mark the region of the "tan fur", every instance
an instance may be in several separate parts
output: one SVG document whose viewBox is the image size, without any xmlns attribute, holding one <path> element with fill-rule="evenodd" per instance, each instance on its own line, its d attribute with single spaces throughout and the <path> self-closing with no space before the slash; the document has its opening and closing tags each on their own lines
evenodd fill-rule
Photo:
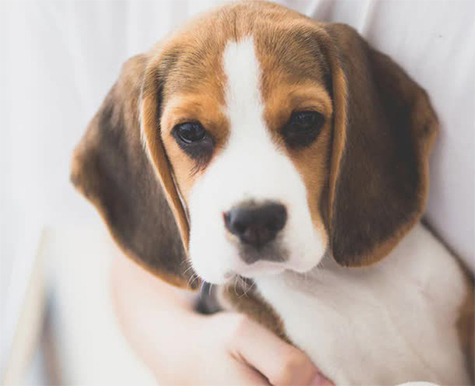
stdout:
<svg viewBox="0 0 475 386">
<path fill-rule="evenodd" d="M 271 331 L 282 339 L 290 343 L 288 337 L 286 336 L 283 324 L 280 318 L 275 312 L 262 298 L 257 291 L 249 287 L 250 284 L 234 283 L 230 284 L 219 288 L 218 297 L 220 304 L 226 308 L 239 312 L 244 313 Z"/>
<path fill-rule="evenodd" d="M 280 149 L 291 159 L 301 176 L 308 193 L 307 198 L 314 226 L 319 232 L 323 240 L 327 241 L 327 234 L 320 209 L 320 202 L 322 198 L 322 192 L 329 175 L 329 160 L 331 139 L 332 105 L 330 97 L 323 87 L 315 84 L 288 84 L 274 79 L 273 86 L 268 85 L 264 86 L 269 90 L 264 96 L 265 106 L 265 119 L 272 133 L 272 137 Z M 279 132 L 285 124 L 293 111 L 313 110 L 320 112 L 325 118 L 325 123 L 316 141 L 309 147 L 297 150 L 286 147 Z"/>
<path fill-rule="evenodd" d="M 420 218 L 425 206 L 429 181 L 429 156 L 437 131 L 437 119 L 425 92 L 386 56 L 370 48 L 357 33 L 347 26 L 319 23 L 278 5 L 257 0 L 228 5 L 197 18 L 161 42 L 148 53 L 130 61 L 75 151 L 72 169 L 72 180 L 78 188 L 96 207 L 107 223 L 114 238 L 129 256 L 162 278 L 178 286 L 186 286 L 192 273 L 186 270 L 186 253 L 177 242 L 179 230 L 184 247 L 188 247 L 189 231 L 186 203 L 189 192 L 199 175 L 206 173 L 206 166 L 197 171 L 193 161 L 186 156 L 170 135 L 175 124 L 191 120 L 199 120 L 214 137 L 216 147 L 210 164 L 226 144 L 230 128 L 224 112 L 226 80 L 221 63 L 222 54 L 228 41 L 252 35 L 263 74 L 261 89 L 265 107 L 264 117 L 275 143 L 292 161 L 303 178 L 308 194 L 308 202 L 314 225 L 328 242 L 334 257 L 340 264 L 355 267 L 376 263 L 390 252 Z M 299 150 L 287 149 L 278 133 L 292 112 L 314 108 L 325 116 L 325 124 L 317 140 L 309 147 Z M 248 313 L 283 337 L 282 325 L 271 310 L 251 292 L 242 298 L 230 296 L 237 309 Z M 459 326 L 464 342 L 473 342 L 473 294 L 462 311 Z M 125 168 L 126 172 L 115 181 L 116 174 Z M 125 183 L 140 184 L 136 191 Z M 155 235 L 157 223 L 163 229 L 159 235 Z M 393 174 L 403 170 L 400 181 Z M 386 233 L 377 233 L 387 224 Z M 128 225 L 128 217 L 135 221 Z M 364 217 L 351 217 L 356 213 Z"/>
<path fill-rule="evenodd" d="M 198 174 L 206 172 L 193 173 L 194 163 L 183 154 L 169 134 L 174 122 L 183 121 L 187 119 L 199 120 L 217 137 L 217 149 L 224 147 L 228 129 L 226 118 L 214 113 L 203 114 L 196 110 L 217 112 L 223 109 L 225 80 L 221 60 L 226 43 L 250 35 L 254 37 L 257 55 L 262 69 L 262 92 L 265 103 L 265 117 L 277 144 L 281 143 L 278 131 L 289 117 L 291 112 L 302 108 L 317 107 L 326 117 L 326 124 L 322 134 L 312 147 L 298 152 L 286 151 L 303 177 L 309 193 L 309 205 L 316 228 L 325 233 L 338 231 L 340 227 L 331 226 L 338 213 L 337 187 L 341 173 L 340 167 L 347 145 L 348 120 L 355 121 L 355 114 L 371 114 L 372 105 L 364 106 L 361 111 L 352 111 L 352 116 L 348 117 L 348 99 L 360 97 L 349 95 L 348 76 L 342 69 L 341 55 L 335 47 L 334 40 L 339 41 L 345 54 L 354 58 L 352 62 L 358 73 L 364 73 L 365 60 L 362 56 L 361 39 L 348 27 L 339 28 L 325 24 L 320 25 L 285 8 L 260 2 L 250 2 L 230 5 L 222 8 L 215 13 L 205 15 L 174 35 L 164 46 L 161 57 L 173 57 L 177 51 L 184 59 L 178 60 L 168 75 L 164 86 L 162 138 L 176 177 L 179 189 L 186 198 Z M 421 205 L 405 221 L 393 225 L 392 234 L 379 241 L 373 241 L 371 246 L 362 243 L 363 252 L 345 260 L 345 264 L 355 266 L 372 264 L 388 254 L 419 218 L 424 208 L 428 182 L 428 157 L 436 130 L 437 123 L 433 112 L 424 94 L 402 71 L 383 55 L 370 51 L 371 56 L 393 72 L 399 83 L 395 84 L 396 92 L 402 94 L 414 104 L 412 120 L 415 127 L 423 126 L 427 133 L 419 133 L 421 140 L 414 138 L 419 156 L 421 181 L 418 195 Z M 325 89 L 325 79 L 332 76 L 334 116 L 328 93 Z M 284 97 L 292 93 L 301 95 L 300 100 Z M 323 191 L 328 185 L 328 197 L 323 197 Z M 198 96 L 201 101 L 193 100 L 192 94 Z M 316 44 L 308 44 L 308 39 L 314 39 Z M 370 183 L 362 186 L 368 189 L 372 187 Z M 176 98 L 171 95 L 188 95 Z M 371 195 L 382 194 L 375 190 Z M 171 101 L 175 107 L 168 108 Z M 329 133 L 333 122 L 333 133 Z"/>
<path fill-rule="evenodd" d="M 194 94 L 174 97 L 166 104 L 161 121 L 162 133 L 162 139 L 168 155 L 173 165 L 174 173 L 183 196 L 187 199 L 190 190 L 197 178 L 206 171 L 202 169 L 195 170 L 194 161 L 185 156 L 170 133 L 176 124 L 192 121 L 198 121 L 202 123 L 214 138 L 217 150 L 213 153 L 213 159 L 220 154 L 219 150 L 224 146 L 229 135 L 228 121 L 222 111 L 222 107 L 212 95 L 208 96 L 209 90 Z"/>
<path fill-rule="evenodd" d="M 112 237 L 128 257 L 153 274 L 178 287 L 186 286 L 193 272 L 177 273 L 187 268 L 184 251 L 179 236 L 177 239 L 177 227 L 159 184 L 148 162 L 141 142 L 138 109 L 142 76 L 148 58 L 144 55 L 138 55 L 124 64 L 120 78 L 109 93 L 100 109 L 89 125 L 83 138 L 74 151 L 71 167 L 71 179 L 76 188 L 94 205 L 107 225 Z M 190 289 L 196 288 L 196 283 L 192 283 Z M 149 190 L 144 189 L 140 186 L 148 186 Z M 132 216 L 132 212 L 137 212 L 137 216 Z M 171 258 L 173 264 L 168 263 Z"/>
<path fill-rule="evenodd" d="M 387 255 L 407 233 L 419 219 L 424 209 L 428 188 L 428 168 L 429 156 L 438 128 L 436 117 L 424 90 L 411 80 L 404 71 L 386 56 L 372 49 L 350 27 L 342 25 L 324 24 L 325 31 L 337 45 L 340 55 L 330 54 L 331 60 L 335 110 L 334 138 L 332 158 L 332 170 L 330 179 L 329 210 L 331 226 L 333 256 L 341 263 L 350 266 L 361 266 L 373 264 Z M 327 52 L 335 51 L 327 39 L 323 39 L 323 45 Z M 402 157 L 406 154 L 411 157 L 412 166 L 404 166 L 407 161 Z M 345 212 L 354 213 L 351 219 L 341 214 Z M 353 222 L 367 225 L 367 230 Z M 345 239 L 353 242 L 344 247 Z M 376 236 L 385 225 L 386 231 Z M 393 174 L 402 172 L 398 180 Z M 388 190 L 388 186 L 394 186 L 394 191 Z M 369 159 L 370 153 L 378 156 Z M 400 128 L 408 130 L 404 135 Z M 372 215 L 373 207 L 379 207 Z M 338 208 L 348 207 L 344 212 Z M 371 73 L 367 68 L 371 62 Z M 411 202 L 405 197 L 411 195 Z M 375 214 L 381 217 L 377 222 Z"/>
<path fill-rule="evenodd" d="M 156 102 L 155 98 L 149 97 L 145 97 L 142 107 L 142 126 L 144 134 L 147 139 L 147 151 L 149 152 L 151 160 L 156 169 L 157 174 L 159 178 L 171 208 L 175 216 L 183 242 L 184 247 L 188 248 L 189 232 L 189 223 L 186 214 L 185 209 L 182 204 L 175 183 L 162 142 L 156 138 L 157 125 L 156 116 L 157 118 Z"/>
<path fill-rule="evenodd" d="M 315 66 L 315 50 L 305 50 L 306 46 L 299 41 L 300 37 L 315 31 L 314 22 L 303 18 L 298 14 L 281 7 L 257 2 L 228 5 L 211 18 L 206 15 L 196 21 L 191 30 L 186 27 L 163 45 L 162 57 L 178 51 L 187 59 L 176 64 L 164 87 L 163 112 L 161 124 L 161 136 L 181 193 L 186 198 L 197 177 L 206 172 L 206 168 L 194 173 L 195 163 L 185 155 L 171 135 L 171 131 L 178 122 L 200 121 L 215 139 L 217 151 L 213 154 L 213 158 L 219 155 L 219 150 L 225 146 L 229 131 L 227 119 L 221 113 L 224 109 L 224 90 L 226 82 L 222 67 L 221 58 L 227 42 L 251 35 L 255 38 L 256 52 L 262 68 L 262 91 L 265 103 L 265 117 L 275 141 L 292 160 L 300 173 L 309 192 L 308 199 L 314 225 L 320 232 L 324 240 L 327 238 L 320 209 L 321 196 L 328 174 L 329 143 L 331 139 L 332 107 L 330 96 L 323 86 L 323 78 L 328 69 L 322 56 L 320 66 Z M 285 150 L 279 131 L 288 120 L 292 112 L 315 109 L 325 115 L 326 123 L 319 138 L 313 145 L 302 151 Z M 282 42 L 278 37 L 274 42 L 268 30 L 277 28 L 290 34 L 293 42 Z M 230 28 L 236 18 L 235 28 Z M 241 16 L 236 19 L 237 11 Z"/>
</svg>

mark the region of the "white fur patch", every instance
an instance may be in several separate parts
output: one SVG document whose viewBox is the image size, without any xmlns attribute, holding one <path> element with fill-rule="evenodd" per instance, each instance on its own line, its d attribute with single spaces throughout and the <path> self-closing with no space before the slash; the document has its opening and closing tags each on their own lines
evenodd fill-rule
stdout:
<svg viewBox="0 0 475 386">
<path fill-rule="evenodd" d="M 281 318 L 288 337 L 308 354 L 321 371 L 339 385 L 393 385 L 410 381 L 430 381 L 439 384 L 470 384 L 456 327 L 460 307 L 467 290 L 459 265 L 446 249 L 421 225 L 417 225 L 392 253 L 382 261 L 371 267 L 355 268 L 342 268 L 332 260 L 325 261 L 306 275 L 285 273 L 278 275 L 255 278 L 259 292 Z"/>
<path fill-rule="evenodd" d="M 288 157 L 278 150 L 273 143 L 263 118 L 264 107 L 262 101 L 260 87 L 261 70 L 255 54 L 254 40 L 250 37 L 237 42 L 229 42 L 223 55 L 223 67 L 227 77 L 226 100 L 226 111 L 230 124 L 230 136 L 225 148 L 196 182 L 190 193 L 188 202 L 190 215 L 191 228 L 189 253 L 195 271 L 206 281 L 218 284 L 226 282 L 226 274 L 235 273 L 250 277 L 264 273 L 275 273 L 287 269 L 304 272 L 310 269 L 320 261 L 326 247 L 312 224 L 305 186 L 299 174 Z M 226 231 L 222 214 L 245 200 L 263 201 L 277 201 L 286 206 L 288 218 L 285 228 L 281 231 L 280 242 L 289 254 L 288 260 L 283 263 L 261 261 L 248 265 L 239 258 L 236 238 Z"/>
</svg>

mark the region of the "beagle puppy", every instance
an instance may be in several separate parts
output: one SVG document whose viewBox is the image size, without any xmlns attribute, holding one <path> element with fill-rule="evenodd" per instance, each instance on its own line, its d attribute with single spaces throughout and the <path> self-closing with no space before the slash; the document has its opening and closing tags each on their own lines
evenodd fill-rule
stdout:
<svg viewBox="0 0 475 386">
<path fill-rule="evenodd" d="M 448 384 L 470 384 L 473 338 L 473 283 L 457 261 L 419 221 L 425 206 L 429 182 L 429 156 L 437 131 L 437 119 L 425 91 L 388 57 L 370 47 L 355 30 L 345 25 L 317 22 L 277 4 L 250 0 L 224 6 L 193 20 L 148 51 L 129 60 L 73 154 L 72 182 L 97 208 L 124 253 L 160 278 L 179 287 L 198 288 L 200 280 L 219 285 L 221 301 L 228 307 L 244 312 L 305 351 L 326 376 L 338 384 L 394 384 L 417 380 Z M 233 287 L 238 277 L 253 286 Z"/>
</svg>

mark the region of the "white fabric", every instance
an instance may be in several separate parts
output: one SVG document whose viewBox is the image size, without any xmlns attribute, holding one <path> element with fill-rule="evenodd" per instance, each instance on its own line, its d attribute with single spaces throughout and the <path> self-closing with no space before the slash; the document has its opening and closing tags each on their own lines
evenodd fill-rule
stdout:
<svg viewBox="0 0 475 386">
<path fill-rule="evenodd" d="M 153 376 L 130 348 L 120 328 L 113 306 L 109 276 L 111 262 L 120 252 L 103 227 L 93 227 L 86 229 L 82 227 L 62 228 L 48 232 L 45 243 L 45 252 L 50 264 L 55 266 L 54 281 L 55 285 L 53 327 L 58 349 L 58 357 L 61 363 L 60 374 L 62 384 L 91 385 L 154 385 L 155 381 Z"/>
<path fill-rule="evenodd" d="M 53 1 L 38 1 L 0 1 L 0 229 L 0 313 L 6 326 L 13 326 L 17 307 L 6 308 L 6 291 L 15 306 L 21 299 L 21 280 L 32 257 L 22 243 L 44 225 L 89 224 L 99 222 L 94 209 L 74 192 L 68 180 L 70 153 L 117 76 L 122 62 L 132 55 L 146 50 L 175 26 L 193 14 L 220 2 L 216 1 Z M 281 2 L 317 19 L 343 22 L 353 25 L 377 48 L 393 57 L 427 90 L 439 115 L 441 131 L 432 162 L 432 183 L 427 217 L 446 242 L 474 268 L 475 197 L 474 128 L 475 82 L 475 1 L 408 1 L 302 0 Z M 74 257 L 65 251 L 65 259 Z"/>
</svg>

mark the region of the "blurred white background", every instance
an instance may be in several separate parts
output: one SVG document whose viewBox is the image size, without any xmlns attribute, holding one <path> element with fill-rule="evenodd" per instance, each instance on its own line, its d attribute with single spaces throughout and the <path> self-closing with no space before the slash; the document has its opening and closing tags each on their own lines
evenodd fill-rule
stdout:
<svg viewBox="0 0 475 386">
<path fill-rule="evenodd" d="M 1 366 L 9 348 L 40 237 L 44 229 L 81 228 L 95 227 L 100 222 L 93 208 L 73 190 L 68 177 L 71 152 L 97 108 L 117 77 L 121 64 L 128 58 L 147 49 L 189 16 L 222 2 L 198 0 L 178 1 L 38 1 L 0 1 L 0 280 Z M 432 188 L 429 202 L 428 219 L 449 246 L 474 268 L 475 204 L 475 116 L 475 2 L 443 0 L 396 1 L 356 0 L 301 0 L 280 2 L 317 19 L 348 23 L 358 29 L 374 46 L 393 57 L 429 92 L 441 121 L 441 132 L 432 162 Z"/>
</svg>

